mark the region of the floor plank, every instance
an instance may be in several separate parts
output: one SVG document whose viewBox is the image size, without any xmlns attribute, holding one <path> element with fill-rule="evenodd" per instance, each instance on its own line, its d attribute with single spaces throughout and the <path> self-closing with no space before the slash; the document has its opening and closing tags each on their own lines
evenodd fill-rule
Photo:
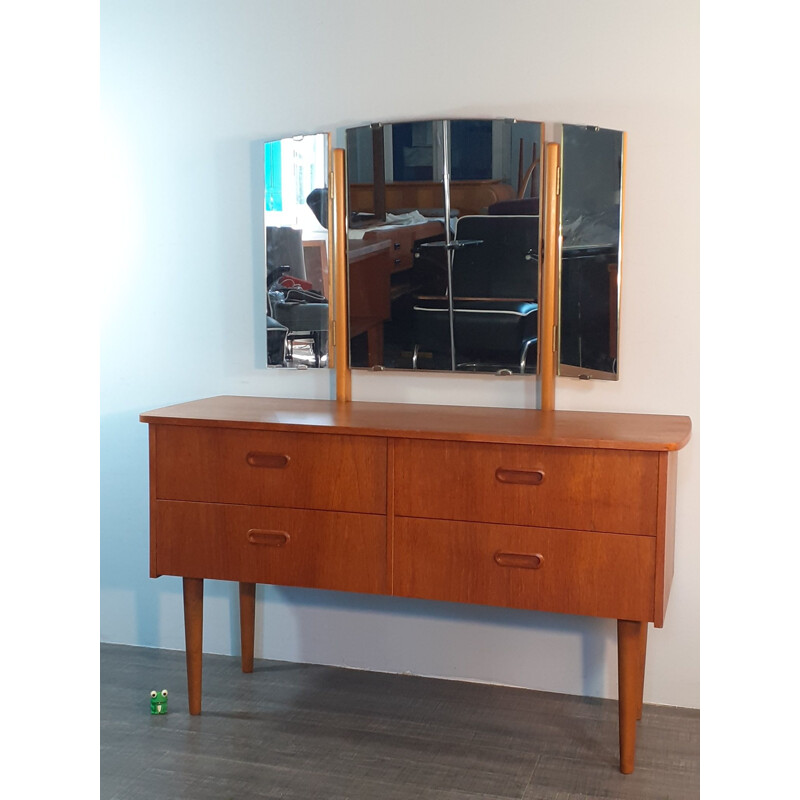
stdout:
<svg viewBox="0 0 800 800">
<path fill-rule="evenodd" d="M 101 645 L 101 796 L 107 800 L 158 800 L 162 798 L 324 798 L 328 800 L 402 800 L 406 798 L 452 800 L 589 800 L 596 798 L 690 800 L 699 796 L 699 711 L 646 705 L 639 728 L 636 771 L 629 777 L 618 773 L 617 703 L 610 701 L 470 683 L 258 660 L 253 675 L 242 674 L 236 657 L 204 655 L 203 714 L 197 718 L 188 715 L 184 653 L 106 644 Z M 149 692 L 165 688 L 169 689 L 169 714 L 155 717 L 149 713 Z"/>
</svg>

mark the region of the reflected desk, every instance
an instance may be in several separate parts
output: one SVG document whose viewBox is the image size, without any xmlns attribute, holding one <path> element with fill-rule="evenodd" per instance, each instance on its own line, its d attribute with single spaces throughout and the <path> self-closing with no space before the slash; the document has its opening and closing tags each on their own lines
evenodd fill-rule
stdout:
<svg viewBox="0 0 800 800">
<path fill-rule="evenodd" d="M 330 294 L 328 268 L 328 233 L 305 233 L 302 242 L 307 279 L 311 282 L 313 288 L 328 297 Z"/>
<path fill-rule="evenodd" d="M 243 671 L 253 671 L 256 583 L 380 594 L 613 618 L 618 621 L 620 769 L 633 771 L 636 727 L 641 710 L 648 622 L 662 627 L 673 573 L 677 451 L 689 440 L 691 425 L 688 417 L 257 398 L 228 396 L 195 401 L 142 414 L 140 420 L 149 424 L 151 506 L 150 573 L 183 577 L 189 705 L 192 715 L 201 712 L 203 579 L 239 582 Z"/>
<path fill-rule="evenodd" d="M 451 206 L 459 209 L 462 215 L 482 214 L 487 207 L 496 203 L 514 199 L 517 193 L 512 186 L 498 179 L 454 180 L 450 179 L 449 184 Z M 399 181 L 386 183 L 384 190 L 384 201 L 386 209 L 416 209 L 437 208 L 442 205 L 444 188 L 442 181 Z M 375 210 L 375 185 L 371 183 L 350 183 L 349 188 L 350 211 L 371 212 Z"/>
<path fill-rule="evenodd" d="M 366 332 L 367 337 L 367 354 L 368 366 L 382 365 L 383 361 L 383 323 L 391 318 L 390 287 L 392 266 L 391 243 L 387 240 L 354 240 L 349 243 L 348 270 L 348 285 L 349 335 L 351 339 Z"/>
<path fill-rule="evenodd" d="M 444 225 L 437 221 L 426 221 L 409 225 L 371 224 L 364 228 L 351 229 L 348 244 L 349 318 L 349 335 L 351 339 L 366 332 L 367 336 L 367 367 L 384 366 L 384 323 L 392 320 L 392 303 L 413 292 L 414 246 L 418 240 L 443 234 Z"/>
<path fill-rule="evenodd" d="M 618 340 L 619 249 L 617 245 L 573 245 L 566 242 L 562 249 L 561 280 L 561 325 L 560 332 L 562 375 L 592 375 L 594 370 L 617 373 Z"/>
</svg>

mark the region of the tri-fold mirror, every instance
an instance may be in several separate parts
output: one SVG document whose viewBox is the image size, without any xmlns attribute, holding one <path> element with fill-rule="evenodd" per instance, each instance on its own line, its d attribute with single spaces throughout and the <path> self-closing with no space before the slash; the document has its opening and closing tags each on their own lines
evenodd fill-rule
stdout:
<svg viewBox="0 0 800 800">
<path fill-rule="evenodd" d="M 460 119 L 365 125 L 325 134 L 297 137 L 264 144 L 267 325 L 267 353 L 269 366 L 320 367 L 328 366 L 331 231 L 328 183 L 329 147 L 345 148 L 347 165 L 347 265 L 349 363 L 352 368 L 532 375 L 537 373 L 540 281 L 543 123 L 514 120 Z M 587 126 L 559 125 L 562 183 L 560 216 L 563 236 L 558 323 L 561 374 L 580 377 L 617 378 L 618 326 L 623 150 L 623 133 Z"/>
</svg>

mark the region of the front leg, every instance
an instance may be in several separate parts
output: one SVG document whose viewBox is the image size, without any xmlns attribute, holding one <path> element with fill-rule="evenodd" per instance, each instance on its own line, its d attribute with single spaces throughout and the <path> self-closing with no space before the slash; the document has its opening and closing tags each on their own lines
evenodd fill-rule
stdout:
<svg viewBox="0 0 800 800">
<path fill-rule="evenodd" d="M 241 655 L 241 663 L 242 673 L 253 673 L 254 657 L 255 617 L 255 594 L 256 584 L 239 582 L 240 619 Z"/>
<path fill-rule="evenodd" d="M 191 715 L 199 715 L 201 711 L 202 687 L 202 649 L 203 627 L 203 579 L 189 578 L 183 577 L 183 593 L 187 673 L 189 709 Z"/>
<path fill-rule="evenodd" d="M 619 720 L 620 770 L 624 775 L 634 772 L 636 733 L 636 723 L 641 714 L 647 623 L 639 621 L 617 620 L 619 683 Z"/>
</svg>

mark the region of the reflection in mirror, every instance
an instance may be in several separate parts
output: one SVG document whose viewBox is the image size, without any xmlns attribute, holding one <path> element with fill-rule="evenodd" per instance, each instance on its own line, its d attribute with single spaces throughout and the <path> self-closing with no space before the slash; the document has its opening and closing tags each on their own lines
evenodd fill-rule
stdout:
<svg viewBox="0 0 800 800">
<path fill-rule="evenodd" d="M 445 241 L 442 124 L 439 120 L 358 127 L 346 132 L 349 219 L 348 250 L 349 323 L 351 367 L 412 368 L 413 338 L 413 304 L 418 293 L 441 288 L 444 273 L 437 264 L 415 259 L 415 247 L 422 241 Z"/>
<path fill-rule="evenodd" d="M 586 126 L 564 125 L 562 136 L 562 251 L 560 293 L 560 375 L 617 380 L 618 376 L 618 351 L 622 189 L 624 134 L 618 131 Z"/>
<path fill-rule="evenodd" d="M 538 302 L 539 220 L 541 124 L 506 120 L 451 120 L 366 126 L 346 131 L 350 219 L 348 270 L 352 367 L 515 373 L 535 373 Z"/>
<path fill-rule="evenodd" d="M 317 134 L 289 138 L 265 143 L 264 150 L 265 201 L 264 205 L 266 269 L 266 330 L 268 367 L 324 367 L 328 365 L 329 296 L 328 253 L 328 134 Z"/>
</svg>

